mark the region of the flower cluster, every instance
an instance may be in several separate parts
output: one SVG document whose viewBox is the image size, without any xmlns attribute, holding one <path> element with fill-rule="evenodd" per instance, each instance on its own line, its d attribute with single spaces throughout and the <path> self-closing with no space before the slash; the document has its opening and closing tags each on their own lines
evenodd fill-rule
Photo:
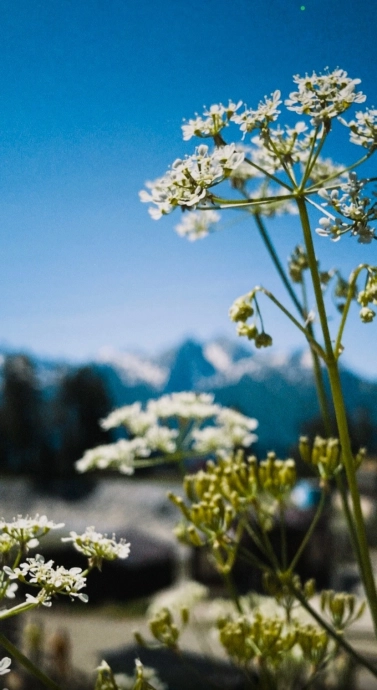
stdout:
<svg viewBox="0 0 377 690">
<path fill-rule="evenodd" d="M 366 602 L 359 602 L 356 596 L 352 594 L 340 592 L 335 592 L 331 590 L 325 590 L 321 592 L 321 610 L 327 613 L 334 628 L 338 631 L 343 631 L 362 616 L 365 610 Z"/>
<path fill-rule="evenodd" d="M 234 449 L 241 446 L 247 448 L 257 440 L 257 436 L 251 432 L 255 430 L 257 426 L 257 421 L 231 409 L 223 408 L 219 410 L 216 418 L 217 422 L 217 426 L 208 426 L 202 429 L 193 429 L 192 436 L 194 441 L 193 447 L 199 454 L 206 455 L 215 453 L 221 455 L 226 455 Z"/>
<path fill-rule="evenodd" d="M 340 186 L 340 191 L 344 193 L 339 197 L 339 189 L 334 189 L 330 191 L 326 189 L 321 189 L 318 193 L 321 198 L 326 199 L 322 206 L 329 206 L 336 210 L 342 218 L 336 217 L 329 213 L 319 221 L 321 227 L 316 230 L 317 233 L 324 236 L 330 236 L 335 242 L 344 234 L 349 232 L 353 235 L 358 237 L 358 242 L 365 244 L 370 243 L 373 239 L 377 237 L 375 229 L 370 226 L 369 222 L 377 219 L 377 204 L 371 201 L 371 198 L 363 195 L 363 191 L 368 181 L 358 179 L 356 173 L 351 172 L 347 183 Z"/>
<path fill-rule="evenodd" d="M 248 318 L 254 314 L 255 310 L 252 305 L 255 300 L 255 294 L 259 288 L 255 288 L 254 290 L 247 294 L 236 299 L 231 307 L 230 306 L 229 315 L 230 319 L 238 324 L 237 329 L 237 334 L 248 338 L 249 340 L 253 340 L 255 345 L 258 349 L 272 346 L 272 337 L 264 331 L 263 326 L 260 332 L 255 321 L 249 325 L 247 322 Z M 258 308 L 256 313 L 259 313 Z"/>
<path fill-rule="evenodd" d="M 220 219 L 220 214 L 214 211 L 209 210 L 207 211 L 198 211 L 184 214 L 182 221 L 177 225 L 175 227 L 177 234 L 188 239 L 188 240 L 193 241 L 203 238 L 209 234 Z"/>
<path fill-rule="evenodd" d="M 363 146 L 371 151 L 374 150 L 377 144 L 377 109 L 368 109 L 364 112 L 361 111 L 356 113 L 355 120 L 353 120 L 348 123 L 341 118 L 342 123 L 350 128 L 350 141 L 355 144 Z"/>
<path fill-rule="evenodd" d="M 177 159 L 163 177 L 152 183 L 147 183 L 150 192 L 140 191 L 140 201 L 153 204 L 157 207 L 149 210 L 151 217 L 158 220 L 162 215 L 169 214 L 175 207 L 179 206 L 185 208 L 195 208 L 200 204 L 204 205 L 212 199 L 210 189 L 230 176 L 232 172 L 241 164 L 244 158 L 243 152 L 238 150 L 234 143 L 217 149 L 211 155 L 208 146 L 202 144 L 196 148 L 195 153 L 183 160 Z"/>
<path fill-rule="evenodd" d="M 119 440 L 115 443 L 88 450 L 75 466 L 82 472 L 94 469 L 114 469 L 126 474 L 132 474 L 135 467 L 142 466 L 144 462 L 151 463 L 146 459 L 156 454 L 177 460 L 186 457 L 205 457 L 224 454 L 238 447 L 249 447 L 257 438 L 252 432 L 257 426 L 256 420 L 214 403 L 214 396 L 204 393 L 183 392 L 164 395 L 158 399 L 149 401 L 143 411 L 139 402 L 114 411 L 101 422 L 103 429 L 110 429 L 122 425 L 133 438 Z"/>
<path fill-rule="evenodd" d="M 324 74 L 317 75 L 314 71 L 312 76 L 307 75 L 303 78 L 296 74 L 294 81 L 298 87 L 298 91 L 291 93 L 289 98 L 284 102 L 288 109 L 300 114 L 312 116 L 312 124 L 316 125 L 328 121 L 344 112 L 354 103 L 361 103 L 366 100 L 366 96 L 360 92 L 355 91 L 355 87 L 360 83 L 360 79 L 350 79 L 344 70 L 337 69 L 332 72 L 328 71 Z"/>
<path fill-rule="evenodd" d="M 217 463 L 207 462 L 206 469 L 192 475 L 185 475 L 184 488 L 188 503 L 180 497 L 170 493 L 169 497 L 182 513 L 184 520 L 176 529 L 176 534 L 181 541 L 196 546 L 210 545 L 219 572 L 228 572 L 233 566 L 236 546 L 233 531 L 236 517 L 253 509 L 257 521 L 267 530 L 272 528 L 274 515 L 279 505 L 286 501 L 296 481 L 295 463 L 291 459 L 284 461 L 277 459 L 274 453 L 269 453 L 266 459 L 257 464 L 256 457 L 249 457 L 246 462 L 242 453 L 219 459 Z"/>
<path fill-rule="evenodd" d="M 191 119 L 182 126 L 183 140 L 188 141 L 194 136 L 201 138 L 216 137 L 223 128 L 227 127 L 230 120 L 234 118 L 234 113 L 242 106 L 242 101 L 235 103 L 229 100 L 228 107 L 221 104 L 212 105 L 209 109 L 205 109 L 202 118 L 196 114 L 195 119 Z"/>
<path fill-rule="evenodd" d="M 81 459 L 76 462 L 76 468 L 78 472 L 85 472 L 93 469 L 108 470 L 118 470 L 121 474 L 130 475 L 134 473 L 134 463 L 136 458 L 145 458 L 149 456 L 151 452 L 143 438 L 138 437 L 130 440 L 126 439 L 120 439 L 115 443 L 106 445 L 102 445 L 86 451 Z"/>
<path fill-rule="evenodd" d="M 9 551 L 16 545 L 23 549 L 35 548 L 39 543 L 39 539 L 44 536 L 52 529 L 59 529 L 63 527 L 65 523 L 55 523 L 47 518 L 45 515 L 41 516 L 37 515 L 33 518 L 28 516 L 24 517 L 20 515 L 11 522 L 7 522 L 3 519 L 0 520 L 0 553 L 5 553 Z"/>
<path fill-rule="evenodd" d="M 374 319 L 376 312 L 368 305 L 377 305 L 377 267 L 370 267 L 368 271 L 368 278 L 364 290 L 360 291 L 357 297 L 357 301 L 361 304 L 360 317 L 364 323 L 369 323 Z"/>
<path fill-rule="evenodd" d="M 62 538 L 62 542 L 72 542 L 75 549 L 83 554 L 90 559 L 91 564 L 100 568 L 103 560 L 115 560 L 117 557 L 123 559 L 128 557 L 130 552 L 130 544 L 123 539 L 117 542 L 114 534 L 111 538 L 95 531 L 94 527 L 87 527 L 85 533 L 79 535 L 73 531 L 70 532 L 70 537 Z"/>
<path fill-rule="evenodd" d="M 252 660 L 263 659 L 263 665 L 271 665 L 273 668 L 280 665 L 289 651 L 293 648 L 297 640 L 297 634 L 295 630 L 287 630 L 283 619 L 276 617 L 265 617 L 258 610 L 252 617 L 244 616 L 221 618 L 218 622 L 220 641 L 227 653 L 234 661 L 243 666 L 248 665 Z"/>
<path fill-rule="evenodd" d="M 58 594 L 68 595 L 71 599 L 77 598 L 84 602 L 88 601 L 87 595 L 79 591 L 86 586 L 86 579 L 81 568 L 73 568 L 67 569 L 62 566 L 55 566 L 52 560 L 46 562 L 42 555 L 37 554 L 35 558 L 29 558 L 13 570 L 4 566 L 4 570 L 10 579 L 17 579 L 24 583 L 39 587 L 40 591 L 36 597 L 27 594 L 26 598 L 29 603 L 51 605 L 51 596 Z"/>
<path fill-rule="evenodd" d="M 265 100 L 259 103 L 258 108 L 254 110 L 246 108 L 244 112 L 240 114 L 234 114 L 232 119 L 236 124 L 240 125 L 240 129 L 243 133 L 243 136 L 250 132 L 267 127 L 270 122 L 275 121 L 280 113 L 278 107 L 281 103 L 281 94 L 279 90 L 277 90 L 269 97 L 265 96 Z"/>
</svg>

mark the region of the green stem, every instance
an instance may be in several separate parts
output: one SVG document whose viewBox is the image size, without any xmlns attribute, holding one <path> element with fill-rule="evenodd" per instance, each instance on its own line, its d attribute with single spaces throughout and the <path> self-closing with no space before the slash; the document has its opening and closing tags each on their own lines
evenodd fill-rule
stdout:
<svg viewBox="0 0 377 690">
<path fill-rule="evenodd" d="M 287 200 L 293 199 L 295 198 L 294 194 L 284 195 L 285 196 L 280 195 L 265 197 L 254 199 L 249 198 L 247 199 L 226 199 L 213 195 L 211 197 L 211 201 L 219 208 L 247 208 L 253 206 L 257 206 L 266 205 L 277 201 L 281 202 Z M 201 210 L 208 210 L 208 206 L 201 208 L 199 205 L 197 208 Z"/>
<path fill-rule="evenodd" d="M 326 359 L 326 354 L 323 349 L 311 334 L 309 330 L 300 324 L 297 320 L 281 303 L 271 292 L 264 288 L 260 286 L 254 288 L 254 292 L 261 292 L 265 295 L 287 316 L 298 329 L 302 332 L 312 348 L 321 355 L 322 359 Z"/>
<path fill-rule="evenodd" d="M 232 577 L 229 572 L 223 572 L 223 577 L 230 596 L 236 608 L 240 614 L 244 614 L 240 603 L 239 596 L 237 591 Z"/>
<path fill-rule="evenodd" d="M 37 667 L 14 645 L 0 632 L 0 645 L 10 654 L 28 671 L 42 682 L 45 687 L 50 688 L 50 690 L 61 690 L 60 686 L 46 675 Z"/>
<path fill-rule="evenodd" d="M 274 175 L 268 172 L 254 162 L 249 159 L 245 158 L 243 162 L 247 163 L 256 169 L 260 172 L 262 172 L 265 176 L 274 181 L 281 186 L 282 186 L 292 192 L 292 188 L 286 183 L 285 183 Z"/>
<path fill-rule="evenodd" d="M 313 146 L 310 152 L 310 156 L 307 165 L 300 187 L 300 191 L 303 191 L 306 183 L 309 178 L 312 171 L 322 149 L 326 139 L 327 135 L 326 128 L 323 126 L 323 130 L 319 144 L 313 156 L 314 147 L 317 137 L 318 129 L 316 135 L 314 139 Z"/>
<path fill-rule="evenodd" d="M 281 550 L 281 556 L 282 568 L 285 570 L 287 567 L 288 558 L 287 545 L 287 535 L 285 518 L 284 511 L 284 506 L 282 501 L 279 501 L 279 514 L 280 528 Z"/>
<path fill-rule="evenodd" d="M 341 498 L 342 504 L 343 512 L 346 518 L 350 539 L 353 550 L 353 552 L 358 554 L 358 562 L 361 562 L 361 556 L 359 550 L 359 546 L 356 529 L 352 513 L 350 509 L 347 492 L 343 479 L 343 472 L 336 474 L 335 478 L 338 490 Z"/>
<path fill-rule="evenodd" d="M 269 541 L 269 546 L 267 546 L 264 537 L 264 533 L 262 533 L 262 539 L 258 536 L 250 525 L 246 522 L 245 528 L 257 547 L 267 560 L 269 560 L 273 567 L 280 569 L 280 566 L 278 562 L 275 554 Z M 261 569 L 265 568 L 265 564 L 259 559 L 253 555 L 254 560 L 259 562 L 258 565 Z"/>
<path fill-rule="evenodd" d="M 40 604 L 40 602 L 36 603 L 31 603 L 25 602 L 10 609 L 3 609 L 0 613 L 0 620 L 4 620 L 23 613 L 38 607 Z"/>
<path fill-rule="evenodd" d="M 272 243 L 260 214 L 255 213 L 254 218 L 263 241 L 269 253 L 273 263 L 292 301 L 302 318 L 306 319 L 305 309 L 297 297 Z M 331 436 L 331 418 L 328 401 L 325 389 L 323 375 L 318 354 L 313 348 L 310 348 L 313 364 L 313 369 L 319 406 L 325 429 L 327 436 Z M 312 324 L 308 324 L 307 329 L 312 339 L 315 340 L 314 332 Z"/>
<path fill-rule="evenodd" d="M 313 365 L 313 370 L 317 393 L 318 401 L 323 422 L 326 436 L 330 437 L 332 433 L 332 427 L 330 409 L 329 401 L 326 392 L 322 368 L 318 354 L 311 347 L 311 353 Z M 308 324 L 308 332 L 314 337 L 312 326 L 312 324 Z"/>
<path fill-rule="evenodd" d="M 299 548 L 294 557 L 288 569 L 293 572 L 307 545 L 314 532 L 323 511 L 324 506 L 325 502 L 325 491 L 322 489 L 319 503 L 316 512 L 310 525 L 301 543 Z"/>
<path fill-rule="evenodd" d="M 320 615 L 308 602 L 299 590 L 298 590 L 292 585 L 290 585 L 291 591 L 304 608 L 329 635 L 341 647 L 359 664 L 368 669 L 373 676 L 377 677 L 377 668 L 372 665 L 368 660 L 361 655 L 345 640 L 343 636 L 338 634 Z"/>
<path fill-rule="evenodd" d="M 364 269 L 368 269 L 368 264 L 361 264 L 355 269 L 351 275 L 349 282 L 349 286 L 346 301 L 342 312 L 342 316 L 335 345 L 334 350 L 335 356 L 337 360 L 342 352 L 341 343 L 346 322 L 351 304 L 354 297 L 354 292 L 357 279 L 360 273 Z"/>
<path fill-rule="evenodd" d="M 359 548 L 355 554 L 358 561 L 373 621 L 375 632 L 377 637 L 377 594 L 369 552 L 365 526 L 361 508 L 360 496 L 357 483 L 354 461 L 350 442 L 348 426 L 338 366 L 332 347 L 331 339 L 319 276 L 317 263 L 306 205 L 304 197 L 298 197 L 297 200 L 311 274 L 321 326 L 325 344 L 327 365 L 340 442 L 342 450 L 342 458 L 346 473 L 348 485 L 351 497 L 357 538 Z"/>
<path fill-rule="evenodd" d="M 303 308 L 292 287 L 292 286 L 276 252 L 259 213 L 254 213 L 254 218 L 259 231 L 265 245 L 268 251 L 276 269 L 290 297 L 301 317 L 305 319 Z"/>
<path fill-rule="evenodd" d="M 377 594 L 373 571 L 371 563 L 365 525 L 361 507 L 360 495 L 358 487 L 353 455 L 350 443 L 347 418 L 344 403 L 339 372 L 336 361 L 328 364 L 328 368 L 340 441 L 342 450 L 342 458 L 346 473 L 349 491 L 351 496 L 356 534 L 359 548 L 355 555 L 358 559 L 371 612 L 376 636 L 377 636 Z"/>
<path fill-rule="evenodd" d="M 374 152 L 375 151 L 370 151 L 353 164 L 333 174 L 324 180 L 323 179 L 320 183 L 316 183 L 310 187 L 305 189 L 305 194 L 309 194 L 318 192 L 318 190 L 325 187 L 328 182 L 337 178 L 354 169 L 369 159 Z M 340 182 L 332 188 L 336 188 L 340 186 L 344 182 Z M 328 187 L 325 188 L 329 189 Z"/>
</svg>

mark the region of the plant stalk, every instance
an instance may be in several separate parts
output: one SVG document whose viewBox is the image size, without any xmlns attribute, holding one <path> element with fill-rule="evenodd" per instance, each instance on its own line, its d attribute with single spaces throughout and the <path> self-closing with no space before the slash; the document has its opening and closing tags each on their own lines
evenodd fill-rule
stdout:
<svg viewBox="0 0 377 690">
<path fill-rule="evenodd" d="M 305 198 L 298 196 L 297 200 L 315 296 L 325 345 L 326 357 L 325 361 L 327 366 L 339 437 L 342 450 L 342 458 L 345 468 L 349 490 L 351 496 L 357 541 L 359 546 L 355 554 L 358 562 L 371 612 L 375 633 L 377 637 L 377 594 L 368 546 L 364 519 L 362 514 L 359 489 L 357 484 L 356 473 L 350 440 L 343 395 L 338 366 L 335 355 L 333 351 L 331 339 L 319 276 L 317 263 L 306 205 Z"/>
</svg>

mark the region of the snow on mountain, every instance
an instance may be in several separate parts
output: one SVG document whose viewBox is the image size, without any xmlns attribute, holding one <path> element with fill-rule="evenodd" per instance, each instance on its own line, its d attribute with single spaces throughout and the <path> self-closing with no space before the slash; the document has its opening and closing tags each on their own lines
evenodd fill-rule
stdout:
<svg viewBox="0 0 377 690">
<path fill-rule="evenodd" d="M 128 352 L 120 352 L 111 347 L 105 347 L 100 350 L 96 361 L 101 364 L 106 364 L 114 368 L 125 385 L 134 385 L 138 383 L 145 383 L 157 389 L 161 389 L 166 382 L 170 371 L 165 367 L 159 365 L 150 359 Z"/>
</svg>

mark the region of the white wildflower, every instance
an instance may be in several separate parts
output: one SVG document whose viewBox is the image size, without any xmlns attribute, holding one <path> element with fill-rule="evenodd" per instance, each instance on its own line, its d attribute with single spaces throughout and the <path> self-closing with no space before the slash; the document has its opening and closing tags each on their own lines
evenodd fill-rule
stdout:
<svg viewBox="0 0 377 690">
<path fill-rule="evenodd" d="M 75 548 L 89 558 L 97 561 L 108 560 L 114 560 L 117 558 L 123 559 L 128 557 L 130 552 L 130 544 L 123 539 L 117 541 L 114 533 L 111 538 L 96 531 L 94 527 L 87 527 L 85 532 L 80 535 L 73 531 L 70 532 L 70 537 L 62 538 L 62 542 L 72 542 Z"/>
<path fill-rule="evenodd" d="M 156 417 L 152 413 L 142 412 L 140 402 L 136 402 L 133 404 L 124 406 L 113 411 L 105 418 L 101 422 L 101 427 L 106 430 L 118 427 L 122 425 L 126 427 L 133 435 L 143 434 L 151 426 L 156 423 Z"/>
<path fill-rule="evenodd" d="M 234 143 L 217 149 L 211 155 L 207 145 L 201 145 L 195 149 L 195 153 L 182 160 L 177 159 L 164 177 L 160 178 L 155 182 L 145 184 L 150 189 L 149 193 L 144 190 L 140 193 L 140 201 L 154 204 L 158 208 L 153 208 L 149 211 L 154 219 L 158 219 L 163 215 L 170 213 L 175 207 L 194 208 L 206 202 L 211 188 L 230 176 L 231 172 L 240 165 L 245 155 L 238 151 Z"/>
<path fill-rule="evenodd" d="M 55 523 L 49 519 L 44 515 L 41 516 L 37 515 L 33 518 L 28 516 L 24 517 L 20 515 L 11 522 L 7 522 L 3 519 L 0 520 L 0 547 L 0 552 L 8 551 L 13 545 L 18 544 L 25 546 L 28 548 L 33 548 L 38 545 L 39 539 L 48 533 L 51 529 L 59 529 L 63 527 L 65 523 Z"/>
<path fill-rule="evenodd" d="M 256 110 L 246 109 L 242 114 L 234 114 L 231 119 L 237 124 L 240 125 L 240 129 L 244 134 L 266 126 L 269 123 L 277 119 L 280 112 L 278 108 L 282 101 L 280 99 L 281 94 L 279 90 L 276 90 L 269 99 L 266 95 L 265 100 L 260 102 Z"/>
<path fill-rule="evenodd" d="M 193 441 L 194 439 L 193 447 L 196 452 L 201 455 L 216 454 L 223 452 L 227 453 L 232 450 L 233 450 L 234 446 L 230 437 L 223 428 L 219 428 L 214 426 L 210 426 L 202 429 L 194 429 L 192 433 Z"/>
<path fill-rule="evenodd" d="M 312 124 L 317 125 L 339 115 L 344 112 L 354 103 L 365 102 L 366 96 L 360 92 L 355 91 L 355 87 L 360 83 L 360 79 L 350 79 L 344 70 L 337 69 L 332 72 L 327 71 L 324 75 L 313 72 L 312 76 L 307 75 L 303 77 L 296 75 L 293 80 L 298 86 L 298 91 L 291 93 L 289 98 L 285 102 L 287 108 L 299 114 L 312 115 Z"/>
<path fill-rule="evenodd" d="M 165 395 L 158 399 L 149 401 L 147 409 L 163 419 L 174 417 L 178 417 L 184 419 L 191 419 L 202 420 L 214 417 L 219 412 L 219 406 L 213 403 L 214 396 L 206 393 L 197 394 L 193 392 L 182 392 L 180 393 L 173 393 L 169 395 Z"/>
<path fill-rule="evenodd" d="M 186 238 L 191 241 L 203 238 L 208 235 L 220 219 L 220 214 L 211 210 L 206 211 L 201 211 L 185 213 L 181 222 L 175 228 L 176 232 L 181 236 Z"/>
<path fill-rule="evenodd" d="M 211 137 L 215 137 L 224 127 L 228 126 L 229 121 L 242 104 L 242 100 L 235 104 L 230 100 L 228 106 L 223 106 L 222 104 L 214 105 L 204 111 L 204 117 L 201 117 L 196 114 L 195 118 L 190 120 L 182 126 L 183 138 L 186 141 L 195 136 L 203 138 Z"/>
<path fill-rule="evenodd" d="M 240 446 L 248 447 L 257 440 L 257 436 L 251 432 L 257 428 L 258 423 L 254 418 L 250 418 L 229 408 L 220 408 L 219 412 L 216 418 L 216 426 L 208 426 L 202 429 L 194 429 L 192 433 L 194 441 L 194 449 L 198 452 L 203 454 L 216 453 L 225 453 L 231 451 Z"/>
<path fill-rule="evenodd" d="M 86 586 L 86 577 L 82 575 L 82 568 L 71 568 L 68 570 L 62 566 L 58 566 L 54 567 L 54 561 L 51 560 L 46 562 L 42 555 L 37 554 L 35 558 L 29 558 L 18 567 L 14 569 L 10 579 L 18 579 L 23 582 L 28 584 L 35 585 L 41 588 L 40 596 L 49 599 L 52 595 L 59 594 L 67 595 L 71 598 L 77 598 L 86 602 L 89 597 L 79 591 Z M 40 597 L 37 597 L 38 602 Z"/>
<path fill-rule="evenodd" d="M 149 427 L 145 434 L 144 438 L 148 447 L 153 451 L 158 451 L 168 453 L 174 453 L 176 450 L 176 444 L 175 440 L 178 435 L 178 430 L 169 428 L 165 426 L 161 426 L 156 424 L 156 425 Z"/>
<path fill-rule="evenodd" d="M 370 149 L 374 149 L 377 144 L 377 109 L 374 108 L 368 109 L 364 112 L 357 112 L 354 120 L 348 123 L 342 118 L 338 118 L 342 123 L 350 128 L 350 141 L 355 144 Z"/>
<path fill-rule="evenodd" d="M 96 469 L 106 469 L 117 470 L 123 474 L 130 475 L 134 473 L 134 461 L 138 458 L 149 457 L 150 451 L 145 440 L 141 436 L 131 440 L 121 439 L 112 444 L 102 445 L 86 451 L 81 459 L 76 462 L 76 469 L 80 472 Z"/>
<path fill-rule="evenodd" d="M 258 426 L 258 422 L 256 419 L 248 417 L 239 412 L 234 410 L 230 408 L 222 407 L 217 416 L 217 422 L 227 428 L 237 427 L 242 426 L 245 430 L 254 431 Z"/>
<path fill-rule="evenodd" d="M 368 180 L 358 180 L 356 173 L 350 172 L 347 183 L 340 185 L 340 191 L 344 193 L 340 197 L 337 189 L 332 190 L 324 189 L 319 190 L 318 195 L 325 200 L 323 206 L 330 206 L 336 210 L 343 218 L 336 217 L 328 212 L 326 218 L 321 218 L 319 222 L 321 227 L 316 230 L 318 234 L 330 236 L 335 240 L 339 239 L 344 234 L 349 232 L 353 235 L 358 237 L 358 241 L 365 244 L 370 243 L 376 236 L 376 230 L 370 226 L 370 221 L 377 220 L 377 209 L 375 203 L 370 198 L 362 193 Z"/>
</svg>

